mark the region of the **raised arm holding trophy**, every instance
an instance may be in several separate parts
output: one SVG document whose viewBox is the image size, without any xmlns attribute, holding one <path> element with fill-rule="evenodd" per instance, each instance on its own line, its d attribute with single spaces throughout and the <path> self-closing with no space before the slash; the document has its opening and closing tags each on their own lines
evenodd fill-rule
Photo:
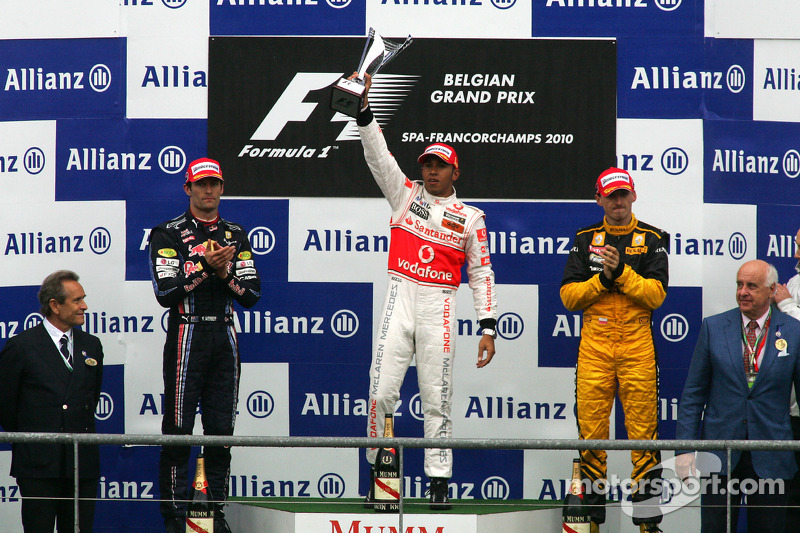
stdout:
<svg viewBox="0 0 800 533">
<path fill-rule="evenodd" d="M 330 108 L 349 116 L 356 118 L 359 112 L 365 105 L 366 92 L 365 83 L 366 75 L 372 76 L 410 44 L 412 40 L 410 35 L 402 42 L 394 42 L 387 40 L 375 33 L 374 29 L 370 28 L 364 50 L 355 77 L 341 78 L 333 87 Z"/>
</svg>

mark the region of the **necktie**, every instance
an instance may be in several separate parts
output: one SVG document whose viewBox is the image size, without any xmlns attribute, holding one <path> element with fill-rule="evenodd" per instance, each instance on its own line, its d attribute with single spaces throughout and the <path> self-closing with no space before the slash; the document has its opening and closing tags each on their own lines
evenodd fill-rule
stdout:
<svg viewBox="0 0 800 533">
<path fill-rule="evenodd" d="M 744 357 L 745 370 L 749 373 L 755 373 L 754 357 L 756 349 L 757 336 L 756 335 L 756 329 L 758 325 L 755 320 L 751 320 L 747 325 L 746 330 L 746 337 L 748 348 L 745 352 Z"/>
<path fill-rule="evenodd" d="M 73 367 L 73 363 L 71 354 L 70 354 L 68 345 L 69 341 L 68 335 L 64 334 L 60 340 L 61 346 L 61 352 L 65 360 L 66 364 L 71 371 Z"/>
</svg>

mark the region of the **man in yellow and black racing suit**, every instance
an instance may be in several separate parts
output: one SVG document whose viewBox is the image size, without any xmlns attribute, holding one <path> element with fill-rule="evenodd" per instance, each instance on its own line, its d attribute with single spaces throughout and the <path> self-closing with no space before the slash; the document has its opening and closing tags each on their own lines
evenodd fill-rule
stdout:
<svg viewBox="0 0 800 533">
<path fill-rule="evenodd" d="M 664 302 L 668 281 L 668 234 L 636 219 L 631 210 L 636 194 L 631 176 L 622 169 L 610 168 L 598 177 L 596 189 L 596 201 L 606 212 L 603 221 L 578 230 L 566 264 L 560 294 L 564 306 L 571 311 L 583 310 L 583 324 L 577 364 L 576 383 L 577 420 L 580 439 L 609 439 L 609 419 L 617 387 L 624 412 L 628 438 L 636 440 L 657 439 L 658 401 L 658 371 L 651 326 L 652 312 Z M 647 499 L 660 493 L 660 451 L 635 450 L 630 453 L 633 466 L 631 478 L 634 482 L 647 481 L 634 489 L 633 504 L 647 500 L 647 504 L 634 509 L 633 522 L 643 531 L 657 531 L 662 516 L 656 501 Z M 605 520 L 607 453 L 601 450 L 583 450 L 581 454 L 581 467 L 586 491 L 585 502 L 589 506 L 594 529 Z"/>
</svg>

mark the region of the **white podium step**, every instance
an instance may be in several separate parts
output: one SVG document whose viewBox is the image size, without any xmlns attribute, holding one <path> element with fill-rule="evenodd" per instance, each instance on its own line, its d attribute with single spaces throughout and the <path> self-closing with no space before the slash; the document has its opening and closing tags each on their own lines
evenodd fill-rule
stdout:
<svg viewBox="0 0 800 533">
<path fill-rule="evenodd" d="M 516 532 L 533 533 L 541 532 L 552 533 L 561 531 L 561 508 L 526 510 L 513 510 L 480 514 L 470 513 L 470 505 L 454 506 L 454 511 L 444 513 L 411 511 L 403 514 L 401 530 L 399 514 L 377 513 L 366 510 L 362 512 L 304 512 L 282 510 L 239 502 L 229 503 L 226 507 L 226 517 L 231 528 L 234 532 L 263 533 L 454 533 L 512 533 Z M 306 508 L 313 509 L 312 503 Z"/>
</svg>

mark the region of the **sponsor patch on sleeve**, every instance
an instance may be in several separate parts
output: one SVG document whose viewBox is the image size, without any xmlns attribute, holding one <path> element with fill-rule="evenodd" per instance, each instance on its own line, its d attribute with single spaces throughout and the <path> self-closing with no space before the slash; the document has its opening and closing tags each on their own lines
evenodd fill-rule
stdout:
<svg viewBox="0 0 800 533">
<path fill-rule="evenodd" d="M 171 258 L 172 257 L 176 257 L 177 253 L 174 249 L 170 248 L 162 248 L 164 249 L 159 249 L 157 253 L 159 256 Z"/>
</svg>

